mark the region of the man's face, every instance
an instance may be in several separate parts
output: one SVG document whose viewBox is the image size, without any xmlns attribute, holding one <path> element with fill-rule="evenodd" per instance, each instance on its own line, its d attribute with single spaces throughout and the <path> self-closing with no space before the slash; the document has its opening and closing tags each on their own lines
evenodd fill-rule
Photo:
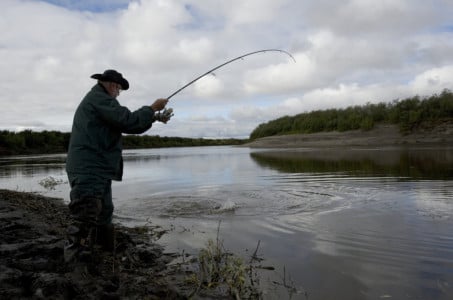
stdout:
<svg viewBox="0 0 453 300">
<path fill-rule="evenodd" d="M 109 82 L 108 84 L 108 88 L 107 88 L 109 95 L 115 98 L 117 98 L 122 90 L 121 85 L 113 82 Z"/>
</svg>

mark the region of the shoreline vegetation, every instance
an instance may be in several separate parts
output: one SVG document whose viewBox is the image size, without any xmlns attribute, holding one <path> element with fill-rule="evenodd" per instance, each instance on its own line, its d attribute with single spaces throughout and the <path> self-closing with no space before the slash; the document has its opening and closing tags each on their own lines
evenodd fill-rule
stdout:
<svg viewBox="0 0 453 300">
<path fill-rule="evenodd" d="M 250 141 L 244 145 L 253 148 L 285 148 L 310 147 L 317 148 L 399 146 L 403 147 L 414 146 L 425 146 L 430 145 L 449 146 L 453 145 L 453 93 L 445 89 L 441 94 L 423 98 L 418 96 L 401 100 L 396 100 L 390 103 L 367 104 L 363 106 L 353 106 L 343 109 L 332 109 L 299 114 L 294 116 L 285 116 L 259 125 L 250 135 Z"/>
<path fill-rule="evenodd" d="M 298 114 L 294 116 L 286 116 L 261 124 L 251 132 L 250 137 L 252 141 L 260 138 L 279 135 L 304 134 L 320 133 L 325 132 L 368 131 L 374 128 L 378 125 L 394 125 L 398 127 L 401 134 L 406 135 L 423 131 L 434 130 L 438 125 L 442 125 L 446 122 L 453 123 L 453 93 L 448 90 L 444 90 L 441 94 L 423 98 L 417 96 L 401 100 L 395 100 L 390 103 L 367 104 L 362 106 L 351 106 L 344 109 L 333 109 L 321 110 Z"/>
<path fill-rule="evenodd" d="M 446 144 L 451 142 L 453 123 L 453 93 L 445 89 L 442 93 L 423 98 L 417 96 L 401 100 L 395 100 L 390 103 L 367 104 L 362 106 L 351 106 L 344 109 L 335 109 L 321 110 L 298 114 L 294 116 L 285 116 L 259 125 L 252 132 L 249 139 L 214 139 L 152 136 L 144 135 L 123 135 L 123 149 L 136 149 L 170 147 L 241 145 L 252 147 L 307 147 L 318 146 L 379 145 L 394 145 L 435 143 Z M 30 130 L 15 132 L 3 130 L 0 133 L 0 156 L 7 155 L 66 153 L 69 144 L 70 134 L 56 131 L 47 131 L 37 132 Z"/>
<path fill-rule="evenodd" d="M 68 148 L 70 137 L 70 133 L 66 133 L 57 131 L 44 131 L 38 132 L 30 130 L 24 130 L 19 132 L 15 132 L 4 130 L 0 130 L 0 156 L 11 155 L 53 154 L 60 153 L 66 153 Z M 158 148 L 167 147 L 182 147 L 205 146 L 239 145 L 244 143 L 247 139 L 234 139 L 236 138 L 220 139 L 192 138 L 174 137 L 166 137 L 143 135 L 123 135 L 123 149 L 130 149 Z"/>
</svg>

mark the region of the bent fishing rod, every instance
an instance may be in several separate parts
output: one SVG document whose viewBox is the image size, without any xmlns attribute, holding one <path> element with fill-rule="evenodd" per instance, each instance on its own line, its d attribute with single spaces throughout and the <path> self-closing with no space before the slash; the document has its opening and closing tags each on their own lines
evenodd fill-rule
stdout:
<svg viewBox="0 0 453 300">
<path fill-rule="evenodd" d="M 243 59 L 244 57 L 259 53 L 270 52 L 280 52 L 288 55 L 295 63 L 296 61 L 292 55 L 288 52 L 283 50 L 277 49 L 263 49 L 265 50 L 261 50 L 252 52 L 239 56 L 213 68 L 205 73 L 199 76 L 185 85 L 183 86 L 168 97 L 166 99 L 168 100 L 180 92 L 184 89 L 197 81 L 205 76 L 226 65 L 240 59 Z"/>
</svg>

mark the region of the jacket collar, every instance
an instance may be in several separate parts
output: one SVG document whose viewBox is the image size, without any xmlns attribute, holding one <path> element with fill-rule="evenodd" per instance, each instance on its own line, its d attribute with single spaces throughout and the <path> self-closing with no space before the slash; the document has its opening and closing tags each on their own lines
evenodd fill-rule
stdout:
<svg viewBox="0 0 453 300">
<path fill-rule="evenodd" d="M 101 89 L 103 91 L 107 94 L 108 94 L 108 92 L 106 88 L 100 83 L 97 83 L 94 87 L 94 88 Z"/>
</svg>

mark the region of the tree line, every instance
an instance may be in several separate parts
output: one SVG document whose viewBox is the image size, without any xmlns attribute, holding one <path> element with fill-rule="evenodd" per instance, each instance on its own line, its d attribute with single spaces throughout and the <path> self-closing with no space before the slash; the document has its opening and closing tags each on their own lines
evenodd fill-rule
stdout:
<svg viewBox="0 0 453 300">
<path fill-rule="evenodd" d="M 28 130 L 17 132 L 2 130 L 0 133 L 0 155 L 34 154 L 57 153 L 66 153 L 68 148 L 70 137 L 70 133 L 65 133 L 57 131 L 45 131 L 39 132 Z M 171 137 L 166 137 L 142 135 L 124 135 L 122 141 L 124 149 L 154 148 L 167 147 L 207 146 L 234 145 L 242 144 L 247 140 L 239 139 L 213 139 L 193 138 Z"/>
<path fill-rule="evenodd" d="M 368 104 L 361 106 L 351 106 L 344 109 L 331 109 L 314 111 L 291 116 L 285 116 L 259 125 L 250 135 L 251 140 L 263 137 L 276 135 L 319 132 L 324 131 L 343 131 L 360 129 L 365 130 L 370 130 L 377 124 L 382 123 L 397 124 L 403 133 L 408 133 L 424 123 L 429 123 L 433 126 L 438 122 L 446 120 L 453 122 L 453 93 L 445 89 L 442 93 L 422 98 L 418 96 L 395 101 L 388 103 Z M 68 148 L 70 134 L 57 131 L 47 131 L 37 132 L 30 130 L 15 132 L 3 130 L 0 133 L 0 155 L 46 153 L 65 153 Z M 141 135 L 124 135 L 122 144 L 125 149 L 169 147 L 200 146 L 227 145 L 237 145 L 245 143 L 249 139 L 215 139 L 168 137 Z"/>
<path fill-rule="evenodd" d="M 422 98 L 418 96 L 408 98 L 401 100 L 395 100 L 389 103 L 368 104 L 361 106 L 352 106 L 342 109 L 334 109 L 320 110 L 298 114 L 294 116 L 286 116 L 261 124 L 252 131 L 250 138 L 252 140 L 263 137 L 275 135 L 306 133 L 312 133 L 326 131 L 342 131 L 362 129 L 363 130 L 369 130 L 379 123 L 397 124 L 403 133 L 409 133 L 425 122 L 435 126 L 435 123 L 446 120 L 453 121 L 453 94 L 450 90 L 445 90 L 440 94 L 435 94 L 429 97 Z"/>
</svg>

